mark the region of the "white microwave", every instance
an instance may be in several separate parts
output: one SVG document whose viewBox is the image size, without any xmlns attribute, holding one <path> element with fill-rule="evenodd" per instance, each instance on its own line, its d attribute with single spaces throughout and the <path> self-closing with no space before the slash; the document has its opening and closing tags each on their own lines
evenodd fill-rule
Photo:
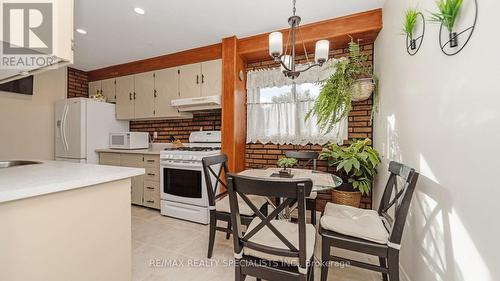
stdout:
<svg viewBox="0 0 500 281">
<path fill-rule="evenodd" d="M 124 132 L 122 133 L 110 133 L 109 143 L 109 147 L 113 149 L 145 149 L 149 148 L 149 133 L 145 132 Z"/>
</svg>

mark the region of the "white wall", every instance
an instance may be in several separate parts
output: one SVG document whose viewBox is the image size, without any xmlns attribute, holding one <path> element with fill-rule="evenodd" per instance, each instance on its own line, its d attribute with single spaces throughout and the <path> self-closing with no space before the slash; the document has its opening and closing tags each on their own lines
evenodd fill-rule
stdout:
<svg viewBox="0 0 500 281">
<path fill-rule="evenodd" d="M 65 98 L 67 89 L 66 67 L 34 75 L 34 91 L 33 96 L 29 96 L 0 92 L 0 159 L 19 159 L 23 158 L 40 159 L 54 159 L 54 105 L 55 101 Z"/>
<path fill-rule="evenodd" d="M 500 56 L 498 50 L 500 39 L 498 32 L 498 13 L 500 2 L 492 0 L 480 1 L 478 25 L 470 42 L 460 54 L 449 58 L 441 53 L 438 44 L 438 25 L 428 23 L 426 35 L 421 51 L 413 58 L 405 53 L 404 36 L 400 36 L 404 12 L 408 7 L 417 6 L 426 14 L 435 9 L 435 0 L 408 1 L 387 0 L 383 9 L 384 27 L 375 44 L 375 68 L 381 80 L 380 112 L 376 119 L 374 141 L 376 146 L 383 154 L 384 160 L 375 192 L 376 201 L 380 197 L 387 175 L 386 169 L 388 161 L 394 159 L 415 167 L 421 174 L 404 235 L 401 260 L 403 275 L 402 280 L 423 281 L 439 280 L 456 281 L 500 280 L 500 185 L 499 181 L 500 169 Z"/>
</svg>

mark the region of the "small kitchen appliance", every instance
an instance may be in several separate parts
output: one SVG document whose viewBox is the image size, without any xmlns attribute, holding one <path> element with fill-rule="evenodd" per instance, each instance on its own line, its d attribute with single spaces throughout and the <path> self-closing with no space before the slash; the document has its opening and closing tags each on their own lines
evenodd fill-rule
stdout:
<svg viewBox="0 0 500 281">
<path fill-rule="evenodd" d="M 145 149 L 149 148 L 149 133 L 145 132 L 124 132 L 120 133 L 109 133 L 109 148 L 116 149 Z"/>
</svg>

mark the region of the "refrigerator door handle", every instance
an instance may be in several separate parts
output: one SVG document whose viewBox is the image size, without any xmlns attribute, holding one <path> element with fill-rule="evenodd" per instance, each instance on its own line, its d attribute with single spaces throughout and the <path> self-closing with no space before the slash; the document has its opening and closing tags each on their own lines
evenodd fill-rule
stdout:
<svg viewBox="0 0 500 281">
<path fill-rule="evenodd" d="M 68 109 L 68 104 L 65 104 L 65 106 L 63 112 L 61 129 L 62 133 L 62 138 L 64 146 L 65 151 L 67 151 L 69 150 L 69 146 L 67 142 L 66 135 L 66 125 Z"/>
</svg>

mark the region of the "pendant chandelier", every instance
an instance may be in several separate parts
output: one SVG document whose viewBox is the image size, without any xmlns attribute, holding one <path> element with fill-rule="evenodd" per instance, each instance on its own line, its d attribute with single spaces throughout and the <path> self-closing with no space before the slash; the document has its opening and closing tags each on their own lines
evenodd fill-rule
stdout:
<svg viewBox="0 0 500 281">
<path fill-rule="evenodd" d="M 299 25 L 300 25 L 301 17 L 296 14 L 296 0 L 293 0 L 293 15 L 287 20 L 290 26 L 288 38 L 285 46 L 285 50 L 283 53 L 283 34 L 280 32 L 272 32 L 269 36 L 269 54 L 275 61 L 279 61 L 281 65 L 281 69 L 285 76 L 294 79 L 302 73 L 316 66 L 321 66 L 328 60 L 329 52 L 329 40 L 320 40 L 316 42 L 315 51 L 315 63 L 310 63 L 304 41 L 302 40 L 302 44 L 307 63 L 302 69 L 298 69 L 296 63 L 296 45 L 297 41 L 296 39 L 297 35 L 301 37 Z"/>
</svg>

